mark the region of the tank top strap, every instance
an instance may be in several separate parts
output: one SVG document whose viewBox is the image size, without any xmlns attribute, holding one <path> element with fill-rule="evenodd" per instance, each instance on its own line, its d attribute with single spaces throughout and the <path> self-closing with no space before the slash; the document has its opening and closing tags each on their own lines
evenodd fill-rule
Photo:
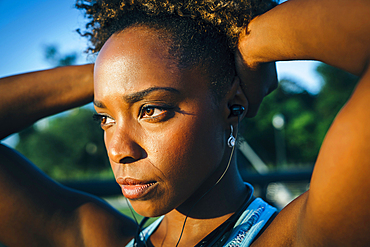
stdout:
<svg viewBox="0 0 370 247">
<path fill-rule="evenodd" d="M 157 228 L 161 222 L 163 220 L 164 216 L 162 216 L 160 217 L 147 227 L 141 231 L 140 235 L 140 239 L 145 242 L 147 241 L 147 240 L 151 235 Z M 128 247 L 133 247 L 134 245 L 134 239 L 133 239 L 125 246 Z"/>
<path fill-rule="evenodd" d="M 256 198 L 248 207 L 243 213 L 238 220 L 234 226 L 232 231 L 229 237 L 224 246 L 229 247 L 246 247 L 250 245 L 254 239 L 273 215 L 275 214 L 277 210 L 259 198 Z"/>
</svg>

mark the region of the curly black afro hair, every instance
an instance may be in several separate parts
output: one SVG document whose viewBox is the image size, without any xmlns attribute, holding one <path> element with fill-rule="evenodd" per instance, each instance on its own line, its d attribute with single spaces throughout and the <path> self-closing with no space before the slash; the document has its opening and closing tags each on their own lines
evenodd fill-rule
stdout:
<svg viewBox="0 0 370 247">
<path fill-rule="evenodd" d="M 217 95 L 221 96 L 235 74 L 233 53 L 237 45 L 239 35 L 244 27 L 256 16 L 265 12 L 277 5 L 276 0 L 77 0 L 76 7 L 84 10 L 89 21 L 86 26 L 86 32 L 77 31 L 82 35 L 88 37 L 92 45 L 88 50 L 94 53 L 99 51 L 112 34 L 134 26 L 146 26 L 167 33 L 172 41 L 171 48 L 174 58 L 178 60 L 181 67 L 189 67 L 201 64 L 210 77 L 211 83 Z"/>
</svg>

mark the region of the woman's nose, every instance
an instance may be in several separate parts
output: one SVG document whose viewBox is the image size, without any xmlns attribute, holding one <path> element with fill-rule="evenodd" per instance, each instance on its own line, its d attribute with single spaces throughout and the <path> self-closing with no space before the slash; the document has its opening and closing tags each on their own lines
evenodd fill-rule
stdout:
<svg viewBox="0 0 370 247">
<path fill-rule="evenodd" d="M 111 135 L 107 134 L 106 139 L 106 144 L 108 155 L 111 160 L 116 163 L 120 163 L 124 164 L 127 163 L 131 163 L 144 157 L 145 156 L 145 152 L 141 146 L 133 139 L 129 133 L 121 131 L 117 128 Z"/>
</svg>

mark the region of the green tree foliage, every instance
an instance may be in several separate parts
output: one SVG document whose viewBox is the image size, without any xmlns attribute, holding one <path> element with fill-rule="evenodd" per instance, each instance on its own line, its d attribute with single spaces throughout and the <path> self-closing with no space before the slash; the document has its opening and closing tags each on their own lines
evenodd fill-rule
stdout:
<svg viewBox="0 0 370 247">
<path fill-rule="evenodd" d="M 30 127 L 19 133 L 20 141 L 16 147 L 17 149 L 51 177 L 58 179 L 70 179 L 92 177 L 102 177 L 110 175 L 109 163 L 103 141 L 103 133 L 101 129 L 92 119 L 92 110 L 81 108 L 77 108 L 61 116 L 50 119 L 45 127 L 41 128 L 36 125 Z M 105 173 L 101 174 L 102 170 Z"/>
<path fill-rule="evenodd" d="M 51 117 L 25 129 L 19 133 L 19 142 L 15 148 L 23 154 L 52 178 L 57 179 L 98 178 L 112 177 L 106 152 L 103 141 L 103 131 L 92 119 L 93 111 L 88 107 L 74 109 L 66 113 Z M 64 66 L 74 64 L 78 56 L 74 53 L 64 55 L 60 54 L 56 46 L 46 46 L 45 53 L 46 60 L 55 66 Z"/>
<path fill-rule="evenodd" d="M 58 50 L 57 46 L 53 45 L 49 45 L 47 46 L 46 46 L 44 51 L 45 53 L 45 59 L 53 66 L 66 66 L 75 64 L 77 59 L 77 55 L 76 53 L 64 54 L 60 54 L 59 50 Z"/>
<path fill-rule="evenodd" d="M 325 134 L 329 128 L 332 121 L 336 115 L 349 98 L 351 95 L 358 81 L 358 77 L 339 69 L 323 64 L 317 68 L 317 72 L 320 74 L 325 82 L 325 84 L 322 88 L 317 98 L 316 109 L 320 123 L 317 130 L 317 135 L 320 140 L 324 139 Z"/>
<path fill-rule="evenodd" d="M 324 85 L 318 95 L 312 95 L 293 81 L 286 80 L 280 81 L 279 88 L 269 95 L 264 101 L 256 118 L 246 120 L 242 128 L 244 137 L 266 163 L 272 164 L 276 164 L 275 140 L 274 142 L 275 131 L 272 125 L 272 119 L 274 115 L 280 113 L 285 116 L 285 124 L 284 129 L 287 163 L 314 163 L 316 159 L 320 146 L 327 131 L 336 114 L 348 99 L 353 89 L 357 82 L 357 77 L 338 69 L 322 63 L 316 70 L 322 77 L 324 81 Z"/>
</svg>

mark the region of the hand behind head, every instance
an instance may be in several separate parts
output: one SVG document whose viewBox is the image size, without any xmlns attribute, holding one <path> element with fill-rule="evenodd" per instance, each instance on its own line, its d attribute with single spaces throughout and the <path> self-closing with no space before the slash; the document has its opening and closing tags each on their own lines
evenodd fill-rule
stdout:
<svg viewBox="0 0 370 247">
<path fill-rule="evenodd" d="M 236 71 L 241 81 L 242 89 L 248 100 L 249 106 L 248 111 L 245 117 L 253 117 L 257 114 L 259 107 L 262 102 L 263 98 L 276 89 L 278 85 L 275 62 L 260 64 L 253 68 L 250 67 L 245 61 L 239 51 L 236 51 L 235 56 L 235 61 Z"/>
</svg>

